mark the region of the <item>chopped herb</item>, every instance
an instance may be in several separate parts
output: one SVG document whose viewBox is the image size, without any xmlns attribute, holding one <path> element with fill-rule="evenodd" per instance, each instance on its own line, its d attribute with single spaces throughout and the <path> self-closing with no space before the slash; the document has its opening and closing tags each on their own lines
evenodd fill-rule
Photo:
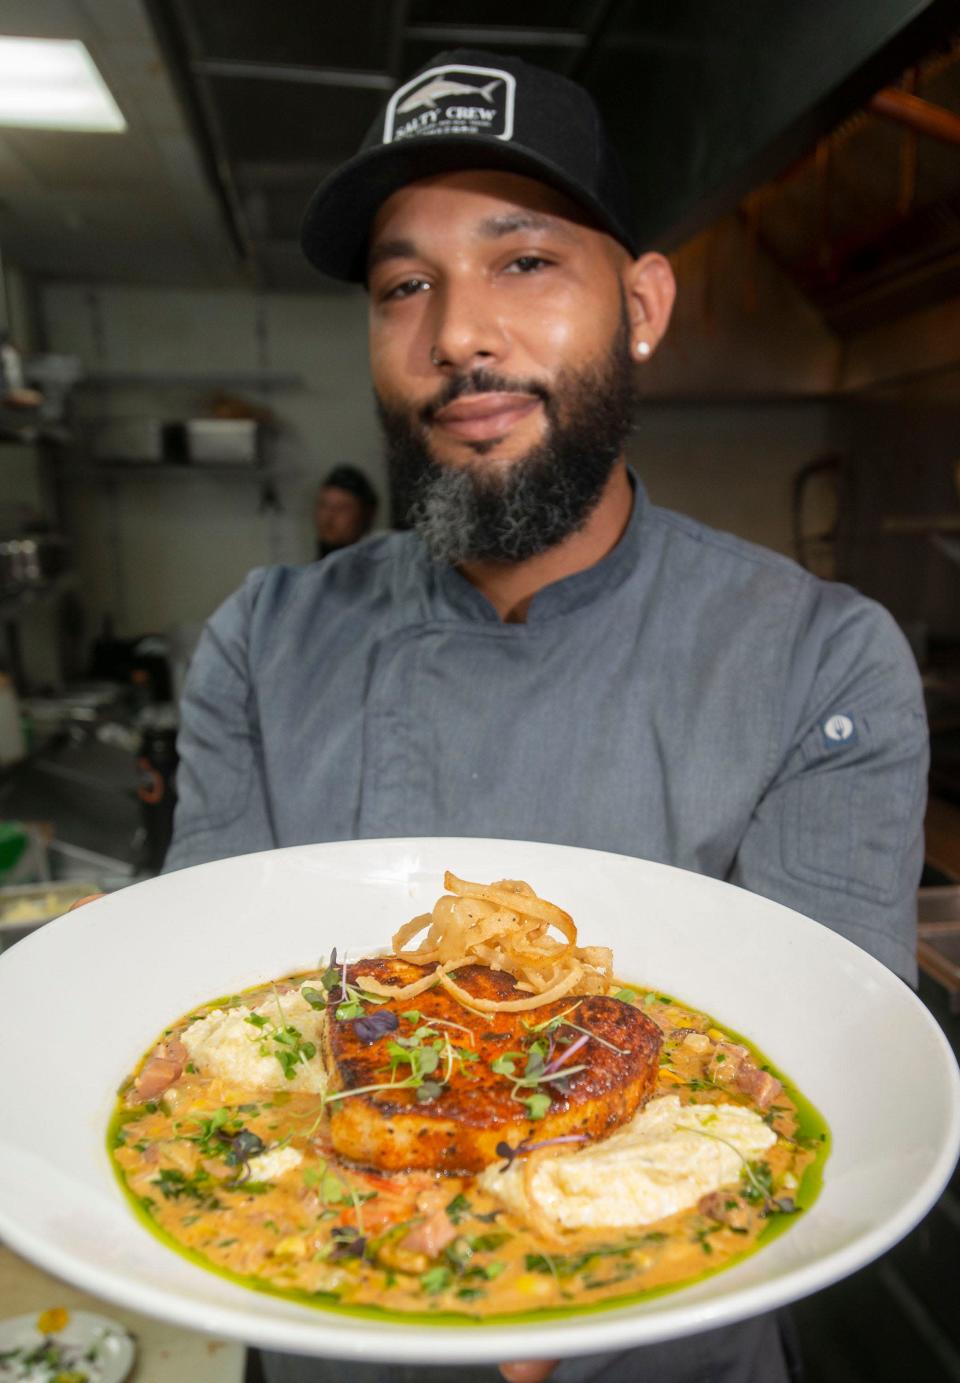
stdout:
<svg viewBox="0 0 960 1383">
<path fill-rule="evenodd" d="M 204 1203 L 205 1208 L 219 1208 L 219 1203 L 210 1191 L 212 1180 L 210 1174 L 203 1169 L 198 1169 L 190 1178 L 178 1169 L 160 1169 L 158 1177 L 152 1179 L 152 1184 L 157 1186 L 166 1200 L 190 1199 Z"/>
<path fill-rule="evenodd" d="M 436 1295 L 443 1291 L 451 1284 L 451 1270 L 444 1266 L 436 1266 L 420 1276 L 420 1284 L 423 1290 L 430 1295 Z"/>
<path fill-rule="evenodd" d="M 635 991 L 629 988 L 622 988 L 618 992 L 612 996 L 616 999 L 630 1004 L 634 1003 L 638 996 Z"/>
<path fill-rule="evenodd" d="M 771 1168 L 765 1161 L 745 1162 L 741 1172 L 741 1178 L 745 1184 L 742 1193 L 745 1200 L 750 1204 L 755 1205 L 768 1203 L 772 1198 L 773 1185 Z"/>
<path fill-rule="evenodd" d="M 316 1010 L 321 1010 L 326 1008 L 327 1004 L 326 996 L 322 992 L 311 986 L 303 986 L 300 991 L 301 995 L 312 1008 Z"/>
<path fill-rule="evenodd" d="M 469 1243 L 474 1252 L 494 1251 L 510 1239 L 512 1235 L 504 1230 L 471 1237 Z"/>
<path fill-rule="evenodd" d="M 459 1193 L 446 1205 L 446 1213 L 454 1225 L 458 1224 L 472 1211 L 471 1203 L 463 1193 Z"/>
</svg>

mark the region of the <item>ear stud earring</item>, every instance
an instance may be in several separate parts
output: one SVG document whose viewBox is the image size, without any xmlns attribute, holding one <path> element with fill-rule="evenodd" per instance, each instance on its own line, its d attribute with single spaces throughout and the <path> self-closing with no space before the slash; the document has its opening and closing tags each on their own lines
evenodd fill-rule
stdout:
<svg viewBox="0 0 960 1383">
<path fill-rule="evenodd" d="M 638 339 L 636 346 L 636 348 L 638 355 L 645 358 L 649 356 L 651 352 L 651 347 L 649 342 L 643 339 Z"/>
</svg>

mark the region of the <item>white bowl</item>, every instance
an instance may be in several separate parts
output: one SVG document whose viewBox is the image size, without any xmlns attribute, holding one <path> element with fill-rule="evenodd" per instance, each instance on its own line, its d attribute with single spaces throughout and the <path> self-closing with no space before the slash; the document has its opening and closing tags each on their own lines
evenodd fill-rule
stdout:
<svg viewBox="0 0 960 1383">
<path fill-rule="evenodd" d="M 829 1285 L 884 1252 L 915 1225 L 942 1191 L 960 1149 L 960 1081 L 955 1060 L 938 1026 L 906 985 L 861 950 L 805 917 L 734 887 L 662 865 L 594 851 L 515 841 L 443 838 L 352 842 L 300 847 L 213 863 L 130 887 L 44 926 L 0 958 L 0 1047 L 4 1062 L 0 1134 L 0 1236 L 43 1268 L 118 1304 L 186 1326 L 281 1350 L 339 1358 L 420 1363 L 469 1363 L 614 1350 L 698 1332 L 765 1311 Z M 533 1324 L 435 1326 L 353 1318 L 243 1288 L 170 1252 L 136 1220 L 115 1178 L 106 1151 L 106 1130 L 119 1084 L 165 1025 L 201 1002 L 320 962 L 334 945 L 353 954 L 383 946 L 400 923 L 433 906 L 446 868 L 474 880 L 517 876 L 573 914 L 583 944 L 613 945 L 618 975 L 674 994 L 752 1039 L 823 1113 L 833 1133 L 833 1148 L 818 1201 L 786 1233 L 738 1265 L 695 1285 L 638 1304 Z"/>
</svg>

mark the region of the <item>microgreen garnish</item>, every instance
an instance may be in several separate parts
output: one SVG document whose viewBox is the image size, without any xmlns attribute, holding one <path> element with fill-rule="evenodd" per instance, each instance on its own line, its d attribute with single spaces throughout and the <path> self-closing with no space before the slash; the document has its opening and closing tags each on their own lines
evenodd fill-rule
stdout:
<svg viewBox="0 0 960 1383">
<path fill-rule="evenodd" d="M 525 1140 L 518 1144 L 516 1148 L 512 1148 L 506 1141 L 502 1141 L 497 1144 L 495 1149 L 497 1156 L 505 1159 L 504 1165 L 499 1169 L 501 1173 L 506 1171 L 515 1158 L 521 1157 L 543 1148 L 557 1145 L 589 1141 L 589 1136 L 585 1134 L 570 1134 L 531 1143 Z"/>
<path fill-rule="evenodd" d="M 391 1080 L 325 1094 L 321 1098 L 321 1111 L 329 1104 L 357 1094 L 384 1090 L 389 1091 L 412 1088 L 417 1090 L 417 1100 L 421 1103 L 431 1102 L 441 1095 L 445 1087 L 440 1082 L 426 1080 L 435 1073 L 440 1062 L 443 1045 L 438 1040 L 428 1045 L 421 1045 L 422 1036 L 415 1042 L 411 1039 L 390 1039 L 387 1050 Z M 410 1073 L 405 1079 L 397 1079 L 397 1071 L 401 1065 L 410 1065 Z"/>
<path fill-rule="evenodd" d="M 250 1014 L 243 1020 L 258 1030 L 260 1036 L 257 1040 L 260 1055 L 273 1056 L 279 1063 L 286 1079 L 291 1080 L 295 1078 L 299 1066 L 307 1064 L 316 1054 L 316 1044 L 305 1039 L 298 1028 L 287 1022 L 278 992 L 273 989 L 280 1020 L 279 1024 L 256 1012 Z"/>
<path fill-rule="evenodd" d="M 334 1259 L 350 1257 L 363 1257 L 366 1249 L 366 1239 L 357 1228 L 350 1226 L 336 1226 L 331 1231 L 331 1236 L 334 1246 L 329 1258 Z"/>
<path fill-rule="evenodd" d="M 524 1022 L 524 1026 L 530 1034 L 544 1032 L 548 1034 L 555 1032 L 561 1025 L 569 1027 L 591 1038 L 619 1055 L 624 1056 L 630 1053 L 625 1049 L 621 1049 L 608 1040 L 569 1020 L 567 1015 L 575 1011 L 583 1001 L 578 1002 L 562 1012 L 536 1025 L 532 1026 Z M 632 993 L 632 991 L 621 991 L 621 993 Z"/>
<path fill-rule="evenodd" d="M 475 1039 L 473 1030 L 465 1026 L 449 1020 L 445 1020 L 429 1015 L 424 1014 L 418 1010 L 403 1011 L 402 1016 L 412 1023 L 418 1024 L 423 1020 L 432 1026 L 452 1028 L 467 1033 L 472 1043 Z"/>
<path fill-rule="evenodd" d="M 543 1118 L 549 1110 L 551 1103 L 551 1097 L 547 1092 L 538 1091 L 528 1097 L 522 1098 L 520 1102 L 526 1107 L 529 1120 L 538 1120 Z"/>
<path fill-rule="evenodd" d="M 517 1075 L 516 1063 L 524 1054 L 519 1052 L 505 1053 L 491 1062 L 491 1070 L 512 1080 L 511 1098 L 523 1104 L 530 1120 L 538 1120 L 544 1117 L 550 1107 L 551 1093 L 537 1087 L 549 1084 L 562 1092 L 567 1088 L 564 1083 L 571 1076 L 585 1069 L 585 1065 L 579 1065 L 560 1070 L 552 1060 L 553 1040 L 552 1035 L 547 1041 L 539 1037 L 532 1041 L 527 1050 L 525 1067 L 522 1075 Z"/>
<path fill-rule="evenodd" d="M 266 1146 L 259 1136 L 245 1127 L 235 1113 L 228 1108 L 221 1107 L 205 1118 L 193 1120 L 199 1131 L 196 1135 L 187 1134 L 181 1135 L 188 1141 L 196 1143 L 202 1157 L 222 1157 L 227 1166 L 241 1168 L 242 1172 L 229 1186 L 239 1186 L 250 1177 L 249 1159 L 263 1152 Z"/>
<path fill-rule="evenodd" d="M 381 1009 L 370 1014 L 355 1018 L 353 1025 L 354 1031 L 359 1040 L 368 1046 L 399 1027 L 399 1021 L 395 1012 L 387 1009 Z"/>
<path fill-rule="evenodd" d="M 444 1091 L 446 1085 L 433 1081 L 426 1081 L 416 1088 L 416 1098 L 419 1103 L 429 1103 L 435 1101 Z"/>
</svg>

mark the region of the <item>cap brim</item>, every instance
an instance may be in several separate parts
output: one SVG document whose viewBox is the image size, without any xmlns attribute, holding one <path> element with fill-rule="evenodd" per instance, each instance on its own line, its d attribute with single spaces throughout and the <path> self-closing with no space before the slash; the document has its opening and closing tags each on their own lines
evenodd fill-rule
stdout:
<svg viewBox="0 0 960 1383">
<path fill-rule="evenodd" d="M 632 234 L 612 217 L 608 209 L 548 159 L 513 142 L 470 135 L 394 142 L 361 152 L 323 182 L 312 197 L 305 214 L 301 234 L 301 246 L 308 260 L 321 272 L 344 281 L 365 282 L 369 234 L 377 210 L 391 194 L 415 180 L 440 173 L 469 169 L 497 168 L 524 174 L 554 187 L 590 213 L 592 219 L 636 256 L 639 249 Z"/>
</svg>

